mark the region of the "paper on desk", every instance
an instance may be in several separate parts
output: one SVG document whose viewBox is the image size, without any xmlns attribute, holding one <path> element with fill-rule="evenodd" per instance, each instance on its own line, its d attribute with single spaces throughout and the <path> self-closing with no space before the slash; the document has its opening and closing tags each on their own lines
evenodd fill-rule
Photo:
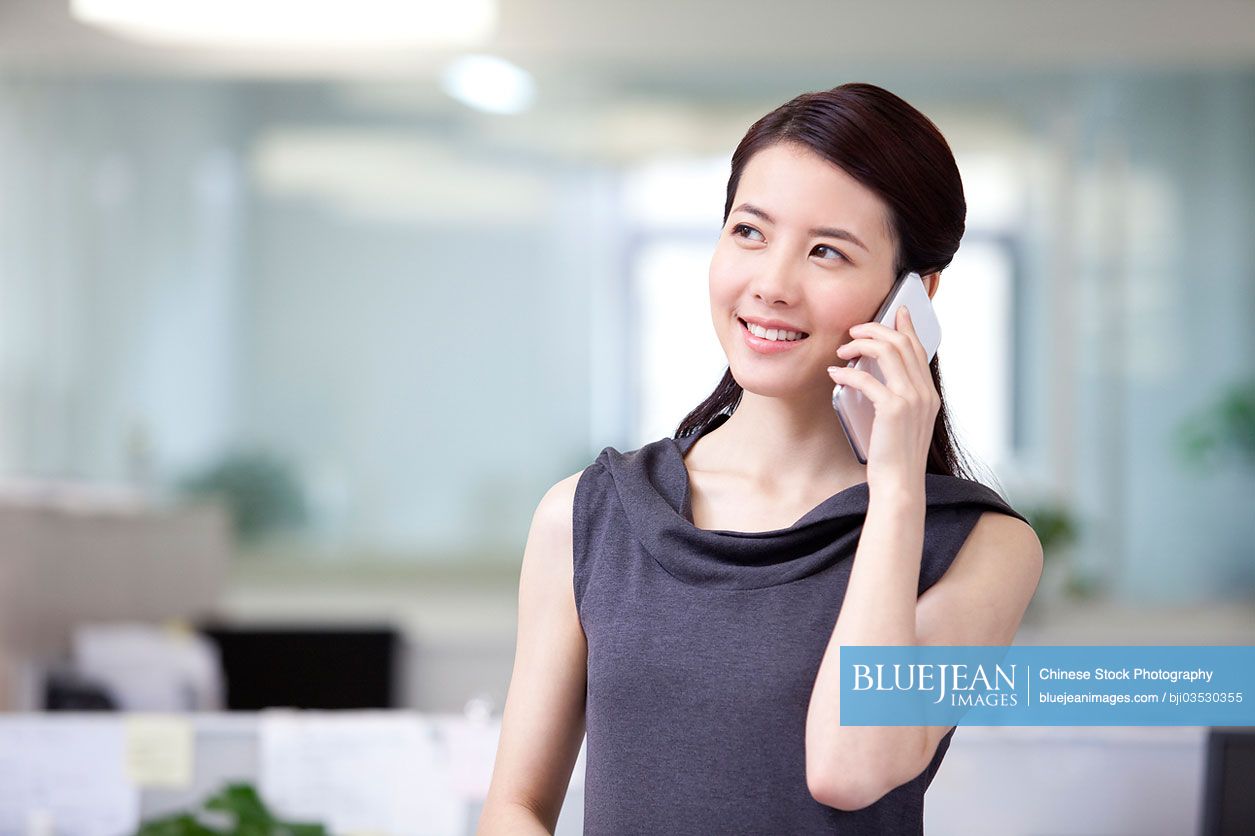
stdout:
<svg viewBox="0 0 1255 836">
<path fill-rule="evenodd" d="M 125 769 L 125 737 L 121 717 L 17 715 L 0 718 L 0 834 L 24 833 L 30 820 L 50 822 L 55 832 L 80 836 L 112 836 L 137 830 L 139 823 L 139 790 L 128 780 Z"/>
<path fill-rule="evenodd" d="M 336 833 L 371 833 L 392 836 L 460 836 L 466 829 L 467 805 L 452 784 L 435 740 L 433 723 L 417 714 L 398 712 L 347 711 L 281 711 L 263 711 L 259 723 L 259 784 L 262 795 L 280 816 L 301 821 L 319 821 Z"/>
<path fill-rule="evenodd" d="M 130 780 L 137 786 L 152 786 L 186 788 L 192 781 L 194 729 L 189 718 L 172 715 L 136 714 L 128 716 L 125 721 L 127 744 L 127 769 Z"/>
<path fill-rule="evenodd" d="M 446 764 L 455 790 L 466 799 L 482 802 L 486 798 L 490 783 L 501 730 L 501 720 L 483 720 L 455 715 L 437 719 Z"/>
</svg>

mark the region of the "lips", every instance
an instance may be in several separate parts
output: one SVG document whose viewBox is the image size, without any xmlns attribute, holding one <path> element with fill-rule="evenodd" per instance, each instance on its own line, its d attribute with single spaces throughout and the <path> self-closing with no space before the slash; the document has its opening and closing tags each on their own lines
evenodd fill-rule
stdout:
<svg viewBox="0 0 1255 836">
<path fill-rule="evenodd" d="M 738 318 L 738 329 L 741 333 L 747 349 L 760 356 L 776 356 L 798 350 L 805 338 L 790 340 L 772 340 L 755 336 L 748 328 L 744 322 Z"/>
<path fill-rule="evenodd" d="M 772 329 L 795 332 L 801 335 L 799 340 L 809 338 L 809 333 L 798 327 L 786 324 L 782 324 L 774 320 L 764 320 L 754 319 L 753 324 L 768 329 Z M 737 316 L 738 321 L 744 329 L 750 321 Z"/>
</svg>

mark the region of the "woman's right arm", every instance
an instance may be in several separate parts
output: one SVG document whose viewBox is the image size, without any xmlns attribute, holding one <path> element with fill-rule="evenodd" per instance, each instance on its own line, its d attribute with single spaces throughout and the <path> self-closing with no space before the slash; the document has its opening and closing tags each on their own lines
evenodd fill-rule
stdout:
<svg viewBox="0 0 1255 836">
<path fill-rule="evenodd" d="M 477 836 L 553 833 L 585 732 L 585 707 L 587 644 L 576 610 L 573 587 L 572 518 L 575 487 L 582 472 L 563 479 L 546 492 L 533 516 L 520 571 L 518 627 L 515 660 L 503 713 L 501 733 L 491 782 L 477 830 Z"/>
</svg>

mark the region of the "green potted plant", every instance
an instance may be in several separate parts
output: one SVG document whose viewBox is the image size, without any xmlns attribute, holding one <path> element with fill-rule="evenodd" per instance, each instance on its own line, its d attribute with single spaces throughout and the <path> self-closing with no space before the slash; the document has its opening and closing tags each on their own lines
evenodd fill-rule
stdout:
<svg viewBox="0 0 1255 836">
<path fill-rule="evenodd" d="M 253 787 L 246 783 L 234 783 L 228 785 L 205 801 L 200 811 L 175 814 L 147 821 L 142 824 L 136 836 L 329 836 L 322 824 L 285 822 L 275 817 L 265 805 Z"/>
<path fill-rule="evenodd" d="M 1179 451 L 1187 462 L 1198 468 L 1214 467 L 1218 460 L 1227 458 L 1231 462 L 1234 458 L 1255 469 L 1255 380 L 1231 384 L 1221 390 L 1211 402 L 1183 420 L 1177 427 L 1177 442 Z"/>
<path fill-rule="evenodd" d="M 1078 538 L 1079 526 L 1072 512 L 1059 502 L 1040 502 L 1022 505 L 1020 509 L 1036 533 L 1042 545 L 1044 562 L 1041 582 L 1030 606 L 1030 611 L 1039 612 L 1055 601 L 1065 598 L 1089 598 L 1099 593 L 1097 585 L 1077 572 L 1072 555 L 1072 548 Z"/>
<path fill-rule="evenodd" d="M 275 530 L 305 522 L 307 511 L 303 494 L 290 465 L 275 455 L 260 451 L 239 451 L 227 455 L 207 468 L 183 480 L 180 487 L 187 495 L 219 498 L 228 506 L 236 536 L 242 542 L 254 541 Z"/>
</svg>

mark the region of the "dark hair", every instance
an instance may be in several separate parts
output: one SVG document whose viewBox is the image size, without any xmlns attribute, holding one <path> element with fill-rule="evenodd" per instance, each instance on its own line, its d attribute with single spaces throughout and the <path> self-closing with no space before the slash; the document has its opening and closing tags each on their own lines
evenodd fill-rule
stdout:
<svg viewBox="0 0 1255 836">
<path fill-rule="evenodd" d="M 831 162 L 878 195 L 888 207 L 890 227 L 896 240 L 895 277 L 912 270 L 923 276 L 949 266 L 965 230 L 966 205 L 959 171 L 947 142 L 932 121 L 901 98 L 875 85 L 851 82 L 826 91 L 802 94 L 754 122 L 733 154 L 723 218 L 726 224 L 743 169 L 755 153 L 780 143 L 800 144 Z M 926 465 L 927 472 L 973 479 L 970 465 L 954 441 L 938 365 L 938 356 L 934 356 L 929 369 L 941 400 Z M 743 390 L 728 368 L 712 394 L 682 420 L 675 434 L 676 439 L 704 431 L 709 424 L 723 422 L 738 406 Z"/>
</svg>

